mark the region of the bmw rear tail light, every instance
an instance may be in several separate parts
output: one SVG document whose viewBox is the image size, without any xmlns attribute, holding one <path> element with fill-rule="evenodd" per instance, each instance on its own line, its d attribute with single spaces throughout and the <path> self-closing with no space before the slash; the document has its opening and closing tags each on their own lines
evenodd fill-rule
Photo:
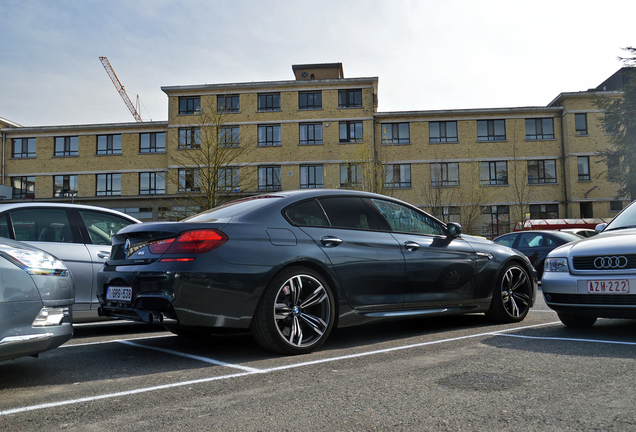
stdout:
<svg viewBox="0 0 636 432">
<path fill-rule="evenodd" d="M 229 239 L 222 231 L 215 229 L 200 229 L 196 230 L 182 232 L 179 236 L 175 238 L 156 241 L 149 244 L 149 249 L 152 254 L 195 254 L 208 252 L 224 244 Z"/>
</svg>

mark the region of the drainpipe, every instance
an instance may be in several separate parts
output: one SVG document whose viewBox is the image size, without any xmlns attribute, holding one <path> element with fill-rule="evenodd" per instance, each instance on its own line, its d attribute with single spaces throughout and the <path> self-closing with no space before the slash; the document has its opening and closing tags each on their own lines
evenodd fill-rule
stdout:
<svg viewBox="0 0 636 432">
<path fill-rule="evenodd" d="M 4 131 L 2 131 L 2 157 L 1 178 L 1 185 L 4 185 L 5 179 L 5 148 L 6 136 Z"/>
<path fill-rule="evenodd" d="M 568 183 L 566 173 L 566 166 L 565 145 L 565 141 L 564 120 L 566 114 L 562 113 L 561 122 L 561 138 L 562 166 L 563 176 L 562 174 L 563 182 L 563 196 L 565 207 L 566 212 L 565 217 L 568 218 L 571 214 L 568 207 L 568 200 L 567 189 Z"/>
</svg>

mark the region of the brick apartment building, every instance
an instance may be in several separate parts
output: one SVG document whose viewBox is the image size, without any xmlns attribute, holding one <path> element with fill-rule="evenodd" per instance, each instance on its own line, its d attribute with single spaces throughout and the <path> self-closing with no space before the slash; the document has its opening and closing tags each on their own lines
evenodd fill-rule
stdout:
<svg viewBox="0 0 636 432">
<path fill-rule="evenodd" d="M 616 197 L 617 186 L 610 181 L 611 170 L 597 153 L 608 146 L 608 138 L 599 120 L 605 115 L 593 103 L 595 96 L 621 97 L 622 69 L 593 90 L 559 94 L 548 106 L 399 112 L 378 112 L 378 77 L 344 78 L 342 63 L 293 65 L 295 80 L 161 87 L 168 97 L 168 121 L 59 126 L 23 127 L 0 117 L 2 140 L 2 176 L 6 202 L 27 201 L 53 201 L 82 203 L 119 209 L 144 220 L 173 219 L 197 209 L 196 204 L 183 199 L 199 192 L 205 166 L 191 156 L 211 141 L 225 149 L 242 148 L 225 162 L 215 162 L 214 180 L 225 199 L 267 192 L 305 188 L 361 188 L 389 194 L 418 206 L 447 221 L 460 221 L 467 232 L 491 237 L 510 230 L 516 221 L 532 218 L 610 218 L 626 204 L 630 197 Z"/>
</svg>

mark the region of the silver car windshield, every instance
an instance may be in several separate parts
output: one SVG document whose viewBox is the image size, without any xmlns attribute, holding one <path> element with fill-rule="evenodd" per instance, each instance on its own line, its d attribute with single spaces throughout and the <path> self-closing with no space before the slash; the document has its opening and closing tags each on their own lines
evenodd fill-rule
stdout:
<svg viewBox="0 0 636 432">
<path fill-rule="evenodd" d="M 608 231 L 624 229 L 629 228 L 636 228 L 636 204 L 632 203 L 626 208 L 610 222 L 604 231 Z"/>
</svg>

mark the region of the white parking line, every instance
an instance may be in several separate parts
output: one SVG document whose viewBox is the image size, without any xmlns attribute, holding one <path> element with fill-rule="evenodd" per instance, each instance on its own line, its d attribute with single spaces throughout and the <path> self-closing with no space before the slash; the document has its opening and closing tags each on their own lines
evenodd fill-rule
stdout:
<svg viewBox="0 0 636 432">
<path fill-rule="evenodd" d="M 578 342 L 601 343 L 607 344 L 630 345 L 636 346 L 636 342 L 612 341 L 603 340 L 585 339 L 570 338 L 548 337 L 526 336 L 522 335 L 500 334 L 500 336 L 514 337 L 518 338 L 533 339 L 544 340 L 567 341 Z"/>
<path fill-rule="evenodd" d="M 132 346 L 149 349 L 166 353 L 173 355 L 180 356 L 213 364 L 221 366 L 243 370 L 247 372 L 256 373 L 262 372 L 263 370 L 254 368 L 238 365 L 223 362 L 205 357 L 187 354 L 180 352 L 163 348 L 144 345 L 128 341 L 129 340 L 119 340 L 120 343 Z"/>
<path fill-rule="evenodd" d="M 386 353 L 394 351 L 416 348 L 424 346 L 480 337 L 485 336 L 492 336 L 503 335 L 507 332 L 522 330 L 539 327 L 560 324 L 560 321 L 513 328 L 508 329 L 465 336 L 390 348 L 355 354 L 299 363 L 266 369 L 255 369 L 241 373 L 211 377 L 137 389 L 82 398 L 60 401 L 5 410 L 0 412 L 0 417 L 3 416 L 42 409 L 88 402 L 136 394 L 151 391 L 162 390 L 190 385 L 199 384 L 221 380 L 232 379 L 257 374 L 262 374 L 311 365 Z M 117 342 L 123 342 L 121 339 Z"/>
</svg>

